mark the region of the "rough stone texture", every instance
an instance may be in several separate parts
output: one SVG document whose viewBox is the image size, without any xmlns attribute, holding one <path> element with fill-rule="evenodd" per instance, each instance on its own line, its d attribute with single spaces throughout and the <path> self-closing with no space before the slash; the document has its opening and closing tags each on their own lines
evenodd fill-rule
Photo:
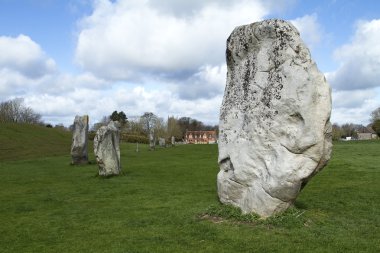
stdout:
<svg viewBox="0 0 380 253">
<path fill-rule="evenodd" d="M 299 33 L 293 25 L 281 20 L 268 20 L 238 27 L 228 37 L 226 54 L 228 70 L 226 87 L 220 113 L 219 157 L 220 171 L 217 176 L 218 194 L 221 202 L 232 204 L 241 208 L 244 213 L 253 212 L 266 217 L 287 209 L 295 200 L 300 191 L 310 178 L 325 166 L 330 157 L 332 147 L 331 136 L 331 125 L 329 121 L 331 110 L 331 91 L 325 78 L 311 58 L 309 51 L 300 38 Z"/>
<path fill-rule="evenodd" d="M 88 163 L 88 134 L 89 122 L 89 118 L 86 114 L 85 116 L 76 116 L 74 120 L 73 129 L 73 134 L 71 150 L 72 164 L 83 164 Z"/>
<path fill-rule="evenodd" d="M 112 121 L 106 126 L 100 127 L 96 133 L 94 140 L 94 151 L 96 159 L 99 169 L 99 176 L 105 176 L 117 175 L 121 173 L 120 157 L 120 151 L 119 144 L 120 138 L 119 125 L 117 121 Z"/>
</svg>

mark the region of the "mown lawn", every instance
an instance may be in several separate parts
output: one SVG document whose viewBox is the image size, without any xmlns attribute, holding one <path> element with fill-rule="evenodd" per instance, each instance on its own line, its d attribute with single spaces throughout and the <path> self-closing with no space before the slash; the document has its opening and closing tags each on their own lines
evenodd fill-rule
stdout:
<svg viewBox="0 0 380 253">
<path fill-rule="evenodd" d="M 220 206 L 216 195 L 217 145 L 184 145 L 150 152 L 146 146 L 140 146 L 140 152 L 135 153 L 135 144 L 121 144 L 124 176 L 105 179 L 97 177 L 97 167 L 94 163 L 86 166 L 70 166 L 70 155 L 33 158 L 29 160 L 0 161 L 0 252 L 380 252 L 380 141 L 368 142 L 347 142 L 335 143 L 333 157 L 328 166 L 307 185 L 296 202 L 296 208 L 280 216 L 264 221 L 246 222 L 230 208 Z M 229 219 L 224 218 L 229 212 L 233 213 Z"/>
</svg>

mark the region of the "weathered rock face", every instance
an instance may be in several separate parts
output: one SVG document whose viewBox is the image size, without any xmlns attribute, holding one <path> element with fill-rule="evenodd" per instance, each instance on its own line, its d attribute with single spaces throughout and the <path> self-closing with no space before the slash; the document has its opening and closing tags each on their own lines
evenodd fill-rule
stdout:
<svg viewBox="0 0 380 253">
<path fill-rule="evenodd" d="M 88 129 L 89 119 L 87 115 L 83 116 L 76 116 L 74 120 L 73 129 L 73 136 L 71 150 L 72 164 L 83 164 L 88 163 Z"/>
<path fill-rule="evenodd" d="M 94 151 L 97 163 L 99 167 L 99 176 L 105 176 L 117 175 L 121 173 L 120 157 L 120 152 L 119 143 L 120 137 L 119 126 L 118 122 L 111 121 L 107 126 L 103 126 L 99 128 L 94 139 Z"/>
<path fill-rule="evenodd" d="M 331 110 L 331 91 L 323 75 L 312 60 L 308 49 L 302 41 L 296 28 L 283 20 L 267 20 L 248 25 L 237 27 L 228 38 L 226 54 L 228 70 L 226 87 L 220 115 L 219 158 L 220 171 L 217 176 L 218 194 L 221 202 L 232 204 L 241 208 L 244 213 L 254 212 L 265 218 L 286 209 L 294 202 L 300 191 L 310 178 L 325 166 L 330 157 L 332 147 L 331 136 L 331 125 L 329 121 Z"/>
</svg>

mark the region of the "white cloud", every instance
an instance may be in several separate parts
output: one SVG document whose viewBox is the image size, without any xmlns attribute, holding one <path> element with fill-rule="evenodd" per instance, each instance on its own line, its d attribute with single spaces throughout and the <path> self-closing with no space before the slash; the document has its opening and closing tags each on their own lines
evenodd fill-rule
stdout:
<svg viewBox="0 0 380 253">
<path fill-rule="evenodd" d="M 174 88 L 182 99 L 193 100 L 199 98 L 211 98 L 223 94 L 224 89 L 226 80 L 227 68 L 225 63 L 218 66 L 214 66 L 206 65 L 208 66 L 203 66 L 194 74 L 189 78 L 178 85 L 177 83 Z"/>
<path fill-rule="evenodd" d="M 335 72 L 326 73 L 326 77 L 333 88 L 333 107 L 332 118 L 333 122 L 342 123 L 352 122 L 365 124 L 369 123 L 370 113 L 375 109 L 380 106 L 380 82 L 380 45 L 378 42 L 380 39 L 380 20 L 373 20 L 371 21 L 362 21 L 357 23 L 355 32 L 350 42 L 337 49 L 334 54 L 336 59 L 340 62 L 340 66 Z"/>
<path fill-rule="evenodd" d="M 333 90 L 332 95 L 332 102 L 333 106 L 332 115 L 332 122 L 341 124 L 348 123 L 355 123 L 366 124 L 370 123 L 369 121 L 371 112 L 379 106 L 379 100 L 380 88 L 370 88 L 372 89 L 354 90 Z"/>
<path fill-rule="evenodd" d="M 301 37 L 308 46 L 312 48 L 319 44 L 320 43 L 324 33 L 322 28 L 320 24 L 318 22 L 318 18 L 316 14 L 311 14 L 313 15 L 307 15 L 289 21 L 299 30 Z"/>
<path fill-rule="evenodd" d="M 15 72 L 27 78 L 36 79 L 40 78 L 48 73 L 54 72 L 56 68 L 55 62 L 45 54 L 38 44 L 33 41 L 30 37 L 23 35 L 19 35 L 18 37 L 14 37 L 0 36 L 0 70 L 4 71 Z"/>
<path fill-rule="evenodd" d="M 356 108 L 362 106 L 363 102 L 368 101 L 372 101 L 376 99 L 377 91 L 376 89 L 366 89 L 362 90 L 333 90 L 332 95 L 332 102 L 334 107 L 337 108 Z"/>
<path fill-rule="evenodd" d="M 380 106 L 378 97 L 372 97 L 370 98 L 363 98 L 362 104 L 361 102 L 359 106 L 354 107 L 348 106 L 340 106 L 334 107 L 332 111 L 331 122 L 342 124 L 347 123 L 351 123 L 362 124 L 366 125 L 370 123 L 370 116 L 371 112 Z M 350 100 L 350 96 L 349 96 L 345 99 Z M 376 92 L 379 93 L 380 89 L 377 89 Z M 355 94 L 350 94 L 353 95 Z"/>
<path fill-rule="evenodd" d="M 257 21 L 263 18 L 268 12 L 260 1 L 235 1 L 229 4 L 222 5 L 215 1 L 196 2 L 192 4 L 198 10 L 190 15 L 180 16 L 177 9 L 182 9 L 184 5 L 173 5 L 174 10 L 167 11 L 170 1 L 158 8 L 153 2 L 145 1 L 122 0 L 114 2 L 103 0 L 96 2 L 93 13 L 81 21 L 76 54 L 77 61 L 85 70 L 90 71 L 101 77 L 112 79 L 133 79 L 149 73 L 159 74 L 175 72 L 193 74 L 202 66 L 211 65 L 215 66 L 224 62 L 225 42 L 229 34 L 236 26 Z"/>
<path fill-rule="evenodd" d="M 329 73 L 327 77 L 334 88 L 341 90 L 346 90 L 363 89 L 376 87 L 380 87 L 380 38 L 380 19 L 376 20 L 368 21 L 362 21 L 357 23 L 356 30 L 351 42 L 339 48 L 335 51 L 335 57 L 340 63 L 340 67 L 334 73 Z"/>
<path fill-rule="evenodd" d="M 90 117 L 90 123 L 93 124 L 101 120 L 102 116 L 109 115 L 113 110 L 123 111 L 129 116 L 140 116 L 145 112 L 150 111 L 161 117 L 174 116 L 178 117 L 187 116 L 200 120 L 206 123 L 217 124 L 215 115 L 218 115 L 221 101 L 221 96 L 216 96 L 210 99 L 197 99 L 193 101 L 180 99 L 176 94 L 166 90 L 146 90 L 144 87 L 138 86 L 131 88 L 127 88 L 120 86 L 107 91 L 80 88 L 68 93 L 64 96 L 43 94 L 37 94 L 26 97 L 25 104 L 31 107 L 37 112 L 43 115 L 43 119 L 48 122 L 58 123 L 62 123 L 67 126 L 71 124 L 75 115 L 81 115 L 88 114 Z"/>
<path fill-rule="evenodd" d="M 48 57 L 38 44 L 29 37 L 25 35 L 20 35 L 16 37 L 0 36 L 0 100 L 1 100 L 9 96 L 21 96 L 32 90 L 38 89 L 38 87 L 49 79 L 49 76 L 57 74 L 56 65 L 54 60 Z"/>
<path fill-rule="evenodd" d="M 36 42 L 26 35 L 21 35 L 14 37 L 0 36 L 0 101 L 14 97 L 23 97 L 32 94 L 38 93 L 55 95 L 59 94 L 64 96 L 66 92 L 71 91 L 78 87 L 87 87 L 95 89 L 103 88 L 108 84 L 105 80 L 95 77 L 92 73 L 86 72 L 76 75 L 60 73 L 56 65 L 54 60 L 47 55 Z"/>
</svg>

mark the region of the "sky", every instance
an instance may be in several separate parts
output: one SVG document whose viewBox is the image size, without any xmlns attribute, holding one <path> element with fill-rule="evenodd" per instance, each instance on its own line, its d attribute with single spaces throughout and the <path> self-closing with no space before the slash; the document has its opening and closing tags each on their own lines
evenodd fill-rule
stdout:
<svg viewBox="0 0 380 253">
<path fill-rule="evenodd" d="M 116 110 L 124 111 L 131 120 L 145 112 L 152 112 L 161 117 L 191 117 L 209 124 L 218 124 L 219 112 L 225 86 L 226 76 L 225 47 L 227 38 L 235 27 L 271 18 L 285 19 L 293 23 L 300 33 L 320 71 L 324 73 L 332 89 L 333 106 L 331 121 L 338 124 L 351 123 L 367 125 L 370 121 L 370 113 L 380 105 L 380 0 L 320 0 L 316 1 L 284 0 L 85 0 L 0 0 L 0 102 L 19 97 L 24 98 L 24 104 L 40 114 L 45 123 L 71 125 L 76 115 L 90 115 L 90 125 L 98 122 L 105 116 Z"/>
</svg>

